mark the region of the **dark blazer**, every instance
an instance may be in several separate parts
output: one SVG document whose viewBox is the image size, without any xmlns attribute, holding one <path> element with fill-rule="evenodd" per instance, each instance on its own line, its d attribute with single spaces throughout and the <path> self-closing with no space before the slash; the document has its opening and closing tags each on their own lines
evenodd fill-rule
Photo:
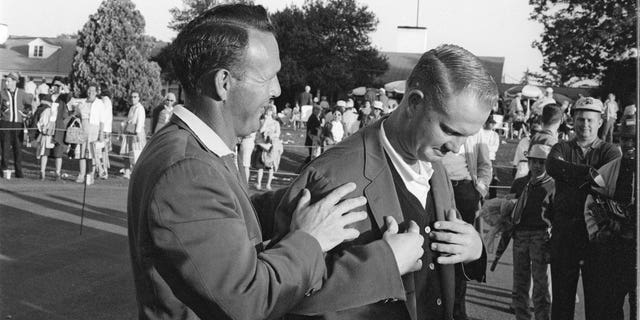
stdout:
<svg viewBox="0 0 640 320">
<path fill-rule="evenodd" d="M 138 302 L 140 319 L 269 319 L 279 317 L 295 306 L 305 295 L 320 288 L 326 270 L 321 249 L 317 241 L 307 233 L 298 231 L 291 233 L 269 249 L 264 249 L 260 223 L 250 202 L 245 184 L 240 182 L 233 155 L 220 157 L 210 151 L 194 133 L 177 116 L 173 116 L 168 125 L 152 137 L 142 152 L 131 177 L 127 204 L 129 245 Z"/>
<path fill-rule="evenodd" d="M 20 112 L 27 114 L 32 111 L 32 95 L 27 93 L 23 89 L 16 88 L 17 93 L 16 96 L 17 110 L 18 108 L 17 120 L 16 122 L 20 123 L 24 122 L 23 116 Z M 12 94 L 7 90 L 0 90 L 0 120 L 9 121 L 10 113 L 10 107 L 11 99 L 9 95 Z"/>
<path fill-rule="evenodd" d="M 315 114 L 311 114 L 307 121 L 306 128 L 306 133 L 305 146 L 322 146 L 322 130 L 321 121 Z"/>
<path fill-rule="evenodd" d="M 58 107 L 55 128 L 56 126 L 56 131 L 53 138 L 55 142 L 61 145 L 65 146 L 66 144 L 64 140 L 65 136 L 66 130 L 67 125 L 72 114 L 72 110 L 69 110 L 67 103 L 68 95 L 66 94 L 60 94 L 54 102 L 58 103 Z"/>
<path fill-rule="evenodd" d="M 385 216 L 392 216 L 399 222 L 404 220 L 395 188 L 391 170 L 388 164 L 379 136 L 381 120 L 354 134 L 324 153 L 305 168 L 284 196 L 276 214 L 274 230 L 275 234 L 283 234 L 289 229 L 291 208 L 297 204 L 301 190 L 307 187 L 312 193 L 312 203 L 325 196 L 328 192 L 345 183 L 352 182 L 357 183 L 357 189 L 350 196 L 364 195 L 369 200 L 366 209 L 370 218 L 354 225 L 361 233 L 360 237 L 337 247 L 326 255 L 328 274 L 321 290 L 306 298 L 296 308 L 290 318 L 296 318 L 300 315 L 312 315 L 327 319 L 417 319 L 416 303 L 413 275 L 405 275 L 401 280 L 392 252 L 382 237 Z M 452 187 L 442 163 L 433 163 L 434 173 L 430 182 L 436 210 L 435 215 L 437 220 L 444 220 L 446 211 L 455 207 Z M 454 265 L 440 265 L 440 277 L 446 320 L 451 318 L 454 299 Z M 484 280 L 486 265 L 486 253 L 483 248 L 482 258 L 463 267 L 468 279 Z M 396 300 L 405 301 L 400 304 Z"/>
</svg>

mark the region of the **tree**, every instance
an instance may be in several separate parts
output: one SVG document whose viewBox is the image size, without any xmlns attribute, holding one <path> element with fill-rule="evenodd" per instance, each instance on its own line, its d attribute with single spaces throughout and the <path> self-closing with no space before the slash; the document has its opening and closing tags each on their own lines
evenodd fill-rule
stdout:
<svg viewBox="0 0 640 320">
<path fill-rule="evenodd" d="M 373 84 L 374 79 L 389 69 L 386 60 L 371 44 L 369 34 L 375 30 L 378 21 L 373 13 L 364 5 L 358 5 L 355 0 L 307 0 L 302 8 L 291 6 L 273 14 L 272 19 L 278 33 L 282 64 L 282 68 L 279 75 L 283 89 L 283 99 L 288 101 L 307 84 L 319 89 L 332 100 L 337 99 L 356 86 Z"/>
<path fill-rule="evenodd" d="M 373 13 L 365 6 L 358 5 L 355 0 L 307 0 L 302 7 L 290 6 L 271 15 L 271 19 L 276 29 L 280 52 L 282 67 L 278 75 L 283 90 L 280 100 L 292 101 L 295 94 L 303 88 L 305 84 L 310 84 L 333 100 L 357 86 L 374 84 L 374 79 L 388 70 L 386 59 L 371 44 L 369 34 L 375 30 L 378 21 Z M 250 3 L 254 1 L 194 0 L 183 0 L 186 8 L 182 9 L 174 8 L 170 10 L 173 17 L 170 27 L 178 31 L 192 19 L 204 11 L 223 3 Z M 174 79 L 170 62 L 171 51 L 167 47 L 154 58 L 160 64 L 167 79 Z"/>
<path fill-rule="evenodd" d="M 160 91 L 161 91 L 160 68 L 157 63 L 148 61 L 153 39 L 144 35 L 145 20 L 131 0 L 105 0 L 101 4 L 96 13 L 90 16 L 89 20 L 78 34 L 76 53 L 73 61 L 71 79 L 76 94 L 85 89 L 92 83 L 106 85 L 113 94 L 114 110 L 126 110 L 128 103 L 128 97 L 132 91 L 138 92 L 143 102 L 148 107 L 157 105 L 161 102 Z"/>
<path fill-rule="evenodd" d="M 614 93 L 622 108 L 624 106 L 635 103 L 636 95 L 636 91 L 638 87 L 638 83 L 637 68 L 638 64 L 637 57 L 630 57 L 630 58 L 617 61 L 611 61 L 606 64 L 606 68 L 598 95 L 604 98 L 609 93 Z"/>
<path fill-rule="evenodd" d="M 624 60 L 630 51 L 637 46 L 636 22 L 636 0 L 529 0 L 534 9 L 530 18 L 543 24 L 544 30 L 541 36 L 541 40 L 533 42 L 533 46 L 539 49 L 543 56 L 542 70 L 564 85 L 577 80 L 590 79 L 601 80 L 608 66 L 614 61 Z"/>
<path fill-rule="evenodd" d="M 253 0 L 182 0 L 185 8 L 181 9 L 177 7 L 172 8 L 169 10 L 173 18 L 168 27 L 178 32 L 190 21 L 201 13 L 218 5 L 228 3 L 253 3 Z"/>
</svg>

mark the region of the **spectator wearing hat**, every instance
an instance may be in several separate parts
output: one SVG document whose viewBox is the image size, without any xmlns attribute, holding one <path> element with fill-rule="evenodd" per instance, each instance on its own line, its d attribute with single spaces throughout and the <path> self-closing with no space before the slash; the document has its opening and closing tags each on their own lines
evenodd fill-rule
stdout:
<svg viewBox="0 0 640 320">
<path fill-rule="evenodd" d="M 66 85 L 61 80 L 57 79 L 50 85 L 49 93 L 50 92 L 52 102 L 51 107 L 51 118 L 55 123 L 55 132 L 52 139 L 54 146 L 51 150 L 48 156 L 55 159 L 55 168 L 56 180 L 61 180 L 62 160 L 65 152 L 68 146 L 65 141 L 65 136 L 67 125 L 73 111 L 68 103 L 69 94 L 65 92 Z"/>
<path fill-rule="evenodd" d="M 540 131 L 542 127 L 539 123 L 533 123 L 531 129 L 531 136 L 526 136 L 520 140 L 517 146 L 512 163 L 515 167 L 513 173 L 515 179 L 526 176 L 529 172 L 528 165 L 528 161 L 527 156 L 530 144 L 531 137 Z"/>
<path fill-rule="evenodd" d="M 602 267 L 600 272 L 593 275 L 593 286 L 598 288 L 595 298 L 590 305 L 591 313 L 595 319 L 623 319 L 623 308 L 625 296 L 629 295 L 630 313 L 629 319 L 637 319 L 637 314 L 636 281 L 637 281 L 635 264 L 637 255 L 636 247 L 637 239 L 636 228 L 637 222 L 636 201 L 638 194 L 636 164 L 637 158 L 636 117 L 623 117 L 620 131 L 620 136 L 622 156 L 602 166 L 598 171 L 604 182 L 603 187 L 593 187 L 591 193 L 587 198 L 585 208 L 585 220 L 590 241 L 596 249 L 594 258 Z M 603 208 L 603 204 L 608 208 L 615 208 L 615 212 Z"/>
<path fill-rule="evenodd" d="M 24 120 L 31 111 L 32 97 L 23 90 L 16 87 L 19 77 L 17 73 L 11 72 L 6 76 L 5 83 L 6 88 L 0 92 L 0 128 L 2 156 L 0 163 L 1 170 L 7 170 L 10 150 L 12 150 L 13 154 L 15 173 L 15 178 L 23 178 L 22 166 L 21 141 L 24 125 Z"/>
<path fill-rule="evenodd" d="M 365 127 L 373 123 L 382 118 L 383 109 L 382 104 L 382 102 L 378 101 L 374 101 L 373 106 L 370 113 L 364 116 L 363 115 L 363 120 L 361 122 L 361 127 Z"/>
<path fill-rule="evenodd" d="M 602 186 L 603 182 L 595 170 L 621 156 L 620 150 L 615 145 L 605 142 L 598 138 L 598 130 L 602 124 L 603 103 L 599 100 L 591 97 L 583 97 L 576 102 L 573 112 L 575 138 L 569 141 L 560 141 L 552 147 L 546 164 L 549 175 L 555 179 L 556 187 L 552 220 L 553 234 L 551 240 L 551 270 L 553 287 L 552 319 L 572 319 L 574 315 L 577 282 L 582 272 L 586 319 L 603 319 L 593 307 L 600 295 L 598 291 L 603 290 L 597 283 L 598 274 L 606 271 L 606 266 L 598 255 L 602 254 L 602 246 L 588 242 L 584 213 L 585 201 L 592 185 Z"/>
<path fill-rule="evenodd" d="M 552 202 L 555 189 L 554 181 L 545 171 L 545 161 L 552 147 L 542 144 L 534 144 L 527 154 L 529 171 L 528 175 L 517 179 L 513 182 L 510 192 L 518 200 L 512 213 L 513 231 L 513 282 L 514 292 L 512 305 L 518 320 L 531 319 L 530 303 L 533 298 L 535 320 L 546 320 L 550 319 L 551 298 L 549 288 L 549 257 L 550 221 L 547 216 L 552 208 Z M 533 277 L 533 297 L 529 293 Z"/>
</svg>

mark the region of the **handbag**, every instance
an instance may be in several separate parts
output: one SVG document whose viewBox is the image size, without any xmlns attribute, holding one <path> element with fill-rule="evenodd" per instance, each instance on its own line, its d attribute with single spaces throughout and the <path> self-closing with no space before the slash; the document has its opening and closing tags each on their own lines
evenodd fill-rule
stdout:
<svg viewBox="0 0 640 320">
<path fill-rule="evenodd" d="M 81 121 L 77 118 L 72 119 L 67 128 L 65 135 L 65 143 L 70 144 L 81 144 L 86 143 L 87 137 L 83 131 Z"/>
</svg>

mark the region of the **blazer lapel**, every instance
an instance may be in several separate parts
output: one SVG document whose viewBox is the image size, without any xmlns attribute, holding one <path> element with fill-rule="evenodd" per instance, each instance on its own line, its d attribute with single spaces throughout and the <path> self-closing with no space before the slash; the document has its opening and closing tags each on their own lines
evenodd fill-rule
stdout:
<svg viewBox="0 0 640 320">
<path fill-rule="evenodd" d="M 399 203 L 393 179 L 385 154 L 383 147 L 379 138 L 380 128 L 382 121 L 378 122 L 364 129 L 362 137 L 365 149 L 364 177 L 371 181 L 364 189 L 364 195 L 366 196 L 370 210 L 380 230 L 384 230 L 384 216 L 393 216 L 399 224 L 404 220 Z"/>
</svg>

